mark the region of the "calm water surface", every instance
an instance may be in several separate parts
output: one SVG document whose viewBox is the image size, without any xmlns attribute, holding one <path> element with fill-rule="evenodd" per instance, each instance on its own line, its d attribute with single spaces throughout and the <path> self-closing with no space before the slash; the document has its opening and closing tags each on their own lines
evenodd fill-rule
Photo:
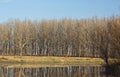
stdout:
<svg viewBox="0 0 120 77">
<path fill-rule="evenodd" d="M 80 66 L 82 65 L 78 66 L 73 66 L 69 65 L 71 66 L 67 65 L 69 66 L 63 66 L 65 67 L 59 66 L 61 67 L 57 66 L 59 67 L 33 67 L 29 68 L 31 67 L 28 68 L 24 67 L 26 68 L 20 67 L 22 68 L 18 67 L 20 68 L 15 67 L 17 68 L 11 67 L 12 68 L 8 67 L 0 67 L 0 77 L 120 77 L 120 75 L 117 74 L 119 73 L 115 74 L 108 74 L 106 70 L 106 67 L 100 66 L 92 66 L 88 65 Z"/>
</svg>

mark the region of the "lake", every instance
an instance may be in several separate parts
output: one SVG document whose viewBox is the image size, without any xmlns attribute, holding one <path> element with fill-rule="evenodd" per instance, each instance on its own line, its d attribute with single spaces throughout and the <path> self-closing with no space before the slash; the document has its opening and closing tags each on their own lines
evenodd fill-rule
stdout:
<svg viewBox="0 0 120 77">
<path fill-rule="evenodd" d="M 120 77 L 120 75 L 117 75 L 120 73 L 116 73 L 114 70 L 110 70 L 115 73 L 114 74 L 110 74 L 106 71 L 106 67 L 98 65 L 72 65 L 58 66 L 54 66 L 50 65 L 52 66 L 37 67 L 10 67 L 6 66 L 0 67 L 0 77 Z"/>
</svg>

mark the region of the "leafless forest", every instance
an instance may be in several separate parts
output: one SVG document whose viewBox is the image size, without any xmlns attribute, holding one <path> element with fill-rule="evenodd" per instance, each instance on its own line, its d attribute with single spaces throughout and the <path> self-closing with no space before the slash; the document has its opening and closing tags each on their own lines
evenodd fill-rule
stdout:
<svg viewBox="0 0 120 77">
<path fill-rule="evenodd" d="M 97 17 L 89 19 L 64 19 L 54 20 L 56 19 L 50 20 L 44 20 L 44 19 L 40 21 L 34 20 L 35 21 L 27 19 L 22 21 L 18 19 L 10 20 L 9 20 L 6 22 L 0 24 L 0 55 L 18 55 L 23 56 L 21 55 L 26 55 L 33 56 L 31 55 L 42 56 L 72 56 L 77 57 L 75 56 L 82 57 L 96 57 L 109 58 L 107 57 L 116 58 L 120 58 L 120 16 L 112 16 L 114 17 L 106 18 L 97 18 Z"/>
</svg>

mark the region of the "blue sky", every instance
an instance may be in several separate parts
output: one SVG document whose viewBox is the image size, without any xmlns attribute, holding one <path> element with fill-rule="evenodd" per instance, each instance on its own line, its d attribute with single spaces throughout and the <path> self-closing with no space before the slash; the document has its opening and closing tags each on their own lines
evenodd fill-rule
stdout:
<svg viewBox="0 0 120 77">
<path fill-rule="evenodd" d="M 36 19 L 40 20 L 41 19 L 52 19 L 71 18 L 79 18 L 77 19 L 84 18 L 90 18 L 95 16 L 100 17 L 116 15 L 120 14 L 120 0 L 0 0 L 0 22 L 6 21 L 6 20 L 10 19 L 14 19 L 18 18 L 22 20 L 26 18 L 29 19 L 35 20 Z"/>
</svg>

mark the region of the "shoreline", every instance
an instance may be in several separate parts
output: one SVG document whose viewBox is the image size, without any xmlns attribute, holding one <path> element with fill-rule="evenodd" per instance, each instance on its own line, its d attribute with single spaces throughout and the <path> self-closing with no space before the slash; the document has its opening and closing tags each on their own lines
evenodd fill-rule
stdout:
<svg viewBox="0 0 120 77">
<path fill-rule="evenodd" d="M 74 66 L 101 66 L 105 65 L 105 63 L 103 59 L 99 58 L 83 57 L 65 57 L 49 56 L 0 56 L 0 67 L 11 67 L 9 68 L 17 67 L 15 68 L 24 67 L 22 68 L 29 67 L 27 68 L 31 67 L 33 68 L 36 67 L 59 67 Z M 109 63 L 112 63 L 110 64 L 115 63 L 113 62 L 117 59 L 109 59 Z"/>
<path fill-rule="evenodd" d="M 0 56 L 0 62 L 3 64 L 90 64 L 101 65 L 106 63 L 100 58 L 96 58 L 84 57 L 63 57 L 49 56 Z"/>
<path fill-rule="evenodd" d="M 78 67 L 76 66 L 84 66 L 82 67 L 87 66 L 101 66 L 103 65 L 93 64 L 59 64 L 57 63 L 53 64 L 49 63 L 51 64 L 38 63 L 40 64 L 36 63 L 38 64 L 34 63 L 22 63 L 24 64 L 16 63 L 8 63 L 6 64 L 0 63 L 0 67 L 14 68 L 35 68 L 48 67 L 68 67 L 72 66 L 70 67 L 74 66 Z"/>
</svg>

